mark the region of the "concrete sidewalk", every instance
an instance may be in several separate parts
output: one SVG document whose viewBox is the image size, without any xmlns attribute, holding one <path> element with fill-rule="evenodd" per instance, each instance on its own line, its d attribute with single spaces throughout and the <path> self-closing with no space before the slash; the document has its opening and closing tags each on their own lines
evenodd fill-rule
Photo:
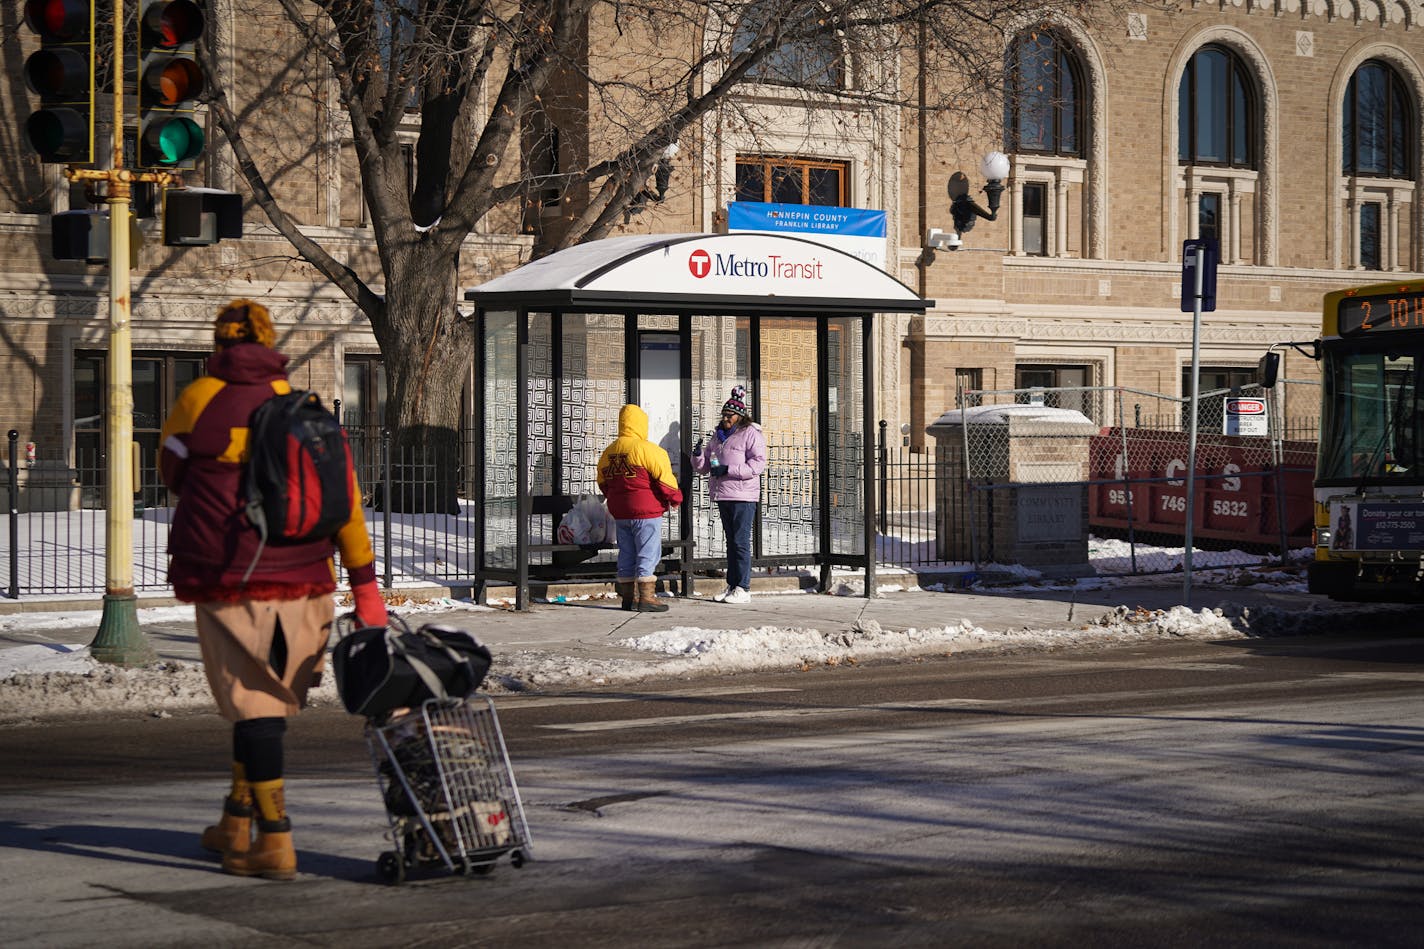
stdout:
<svg viewBox="0 0 1424 949">
<path fill-rule="evenodd" d="M 756 577 L 751 604 L 721 605 L 709 599 L 717 584 L 703 581 L 695 598 L 667 597 L 668 613 L 622 612 L 610 590 L 605 598 L 585 598 L 608 587 L 588 586 L 552 589 L 523 613 L 509 609 L 412 612 L 412 623 L 435 621 L 471 630 L 497 654 L 524 651 L 581 658 L 625 658 L 634 655 L 617 641 L 673 628 L 742 629 L 755 627 L 812 628 L 828 633 L 859 630 L 873 623 L 886 630 L 929 629 L 966 621 L 991 632 L 1076 629 L 1122 606 L 1165 611 L 1184 603 L 1181 576 L 1124 579 L 1097 590 L 1047 584 L 962 591 L 893 590 L 871 599 L 856 595 L 822 595 L 801 589 L 802 577 Z M 1298 616 L 1318 615 L 1322 629 L 1377 608 L 1338 603 L 1279 584 L 1228 585 L 1217 582 L 1193 587 L 1192 609 L 1259 610 L 1268 607 Z M 3 615 L 7 629 L 0 631 L 0 649 L 39 643 L 89 643 L 94 633 L 92 616 L 77 615 L 73 627 L 48 621 L 27 629 L 24 613 L 41 612 L 38 601 L 28 601 L 23 613 Z M 143 621 L 143 632 L 162 660 L 200 661 L 193 622 L 163 618 Z M 100 604 L 62 600 L 45 602 L 46 611 L 95 610 Z M 881 578 L 885 585 L 914 582 L 914 576 Z M 143 599 L 139 608 L 171 604 L 171 599 Z M 500 602 L 501 590 L 490 590 L 490 603 Z M 428 590 L 417 593 L 427 598 L 442 591 Z"/>
</svg>

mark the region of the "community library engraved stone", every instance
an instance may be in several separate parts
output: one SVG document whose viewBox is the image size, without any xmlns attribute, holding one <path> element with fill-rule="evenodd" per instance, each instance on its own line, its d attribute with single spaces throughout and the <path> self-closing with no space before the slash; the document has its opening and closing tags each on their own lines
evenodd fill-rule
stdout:
<svg viewBox="0 0 1424 949">
<path fill-rule="evenodd" d="M 1081 538 L 1082 490 L 1075 486 L 1058 486 L 1054 487 L 1020 487 L 1017 493 L 1018 540 L 1032 542 L 1076 541 Z"/>
</svg>

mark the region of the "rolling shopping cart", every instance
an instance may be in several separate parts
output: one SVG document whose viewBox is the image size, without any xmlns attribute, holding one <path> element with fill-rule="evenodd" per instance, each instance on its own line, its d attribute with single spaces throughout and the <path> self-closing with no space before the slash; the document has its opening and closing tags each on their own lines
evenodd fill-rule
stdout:
<svg viewBox="0 0 1424 949">
<path fill-rule="evenodd" d="M 387 883 L 400 884 L 410 871 L 442 864 L 447 872 L 469 875 L 490 872 L 504 854 L 517 869 L 532 858 L 527 824 L 492 700 L 483 695 L 472 695 L 465 699 L 430 699 L 412 710 L 381 720 L 368 720 L 366 734 L 396 848 L 379 855 L 376 872 Z"/>
<path fill-rule="evenodd" d="M 337 618 L 332 662 L 341 699 L 348 712 L 366 717 L 365 731 L 396 849 L 382 853 L 376 864 L 379 877 L 397 885 L 415 868 L 442 864 L 448 872 L 487 873 L 505 853 L 517 868 L 530 858 L 529 833 L 493 702 L 476 691 L 490 668 L 491 654 L 467 630 L 427 623 L 414 631 L 404 619 L 391 613 L 383 627 L 358 626 L 354 614 Z"/>
</svg>

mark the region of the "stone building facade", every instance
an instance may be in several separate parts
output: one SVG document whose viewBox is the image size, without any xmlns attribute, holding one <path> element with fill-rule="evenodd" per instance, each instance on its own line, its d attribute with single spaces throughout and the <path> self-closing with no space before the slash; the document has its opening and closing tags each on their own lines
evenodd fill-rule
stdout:
<svg viewBox="0 0 1424 949">
<path fill-rule="evenodd" d="M 1424 272 L 1424 158 L 1419 136 L 1424 108 L 1424 4 L 1416 0 L 1214 0 L 1130 11 L 1092 28 L 1066 20 L 1006 29 L 1005 62 L 1012 86 L 1053 90 L 970 127 L 957 115 L 929 115 L 891 104 L 843 103 L 828 94 L 758 82 L 683 138 L 667 200 L 628 220 L 624 232 L 710 232 L 724 228 L 729 201 L 777 199 L 887 211 L 887 269 L 935 304 L 924 317 L 881 317 L 875 333 L 877 404 L 912 446 L 927 446 L 926 426 L 955 403 L 956 387 L 992 390 L 1063 386 L 1118 386 L 1186 396 L 1193 326 L 1180 307 L 1183 239 L 1215 235 L 1222 247 L 1216 310 L 1202 320 L 1202 388 L 1241 383 L 1269 345 L 1317 336 L 1321 296 L 1329 290 Z M 210 318 L 217 304 L 236 296 L 260 297 L 272 308 L 299 381 L 339 398 L 356 424 L 379 423 L 381 364 L 374 337 L 354 306 L 301 260 L 255 207 L 248 206 L 244 239 L 201 248 L 163 248 L 149 219 L 133 282 L 136 440 L 151 453 L 165 408 L 208 352 Z M 49 259 L 49 213 L 83 205 L 83 194 L 13 140 L 0 145 L 8 187 L 0 190 L 0 423 L 36 445 L 38 461 L 75 468 L 100 442 L 108 290 L 105 268 Z M 288 120 L 315 142 L 284 186 L 304 229 L 343 253 L 357 271 L 374 271 L 374 245 L 342 132 L 295 98 Z M 925 246 L 926 230 L 950 227 L 947 178 L 963 170 L 982 204 L 979 157 L 988 150 L 1005 151 L 1012 165 L 996 221 L 980 221 L 954 253 Z M 460 280 L 468 287 L 530 259 L 540 238 L 518 214 L 484 223 L 461 254 Z M 590 69 L 611 69 L 629 40 L 601 13 L 588 26 Z M 247 16 L 224 2 L 216 39 L 243 65 L 244 43 L 256 43 Z M 229 155 L 215 142 L 195 184 L 243 191 Z M 902 89 L 916 82 L 914 56 L 899 64 L 862 61 L 833 80 L 852 88 L 863 71 L 898 69 Z M 5 128 L 21 127 L 26 97 L 12 93 L 0 106 Z M 1313 362 L 1288 350 L 1283 374 L 1301 380 L 1316 375 Z M 592 121 L 558 147 L 587 149 L 599 132 Z M 6 56 L 17 64 L 33 37 L 12 31 Z M 788 168 L 802 177 L 783 190 L 761 186 Z M 1313 406 L 1291 405 L 1287 414 L 1312 416 Z M 775 334 L 762 342 L 776 366 Z"/>
</svg>

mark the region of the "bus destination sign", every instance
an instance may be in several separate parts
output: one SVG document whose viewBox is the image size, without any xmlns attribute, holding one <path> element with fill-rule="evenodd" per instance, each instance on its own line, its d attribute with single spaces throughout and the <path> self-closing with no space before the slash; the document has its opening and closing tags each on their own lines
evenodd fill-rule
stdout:
<svg viewBox="0 0 1424 949">
<path fill-rule="evenodd" d="M 1424 329 L 1424 290 L 1410 288 L 1397 293 L 1342 298 L 1338 304 L 1338 332 L 1340 336 L 1355 336 L 1410 329 Z"/>
</svg>

